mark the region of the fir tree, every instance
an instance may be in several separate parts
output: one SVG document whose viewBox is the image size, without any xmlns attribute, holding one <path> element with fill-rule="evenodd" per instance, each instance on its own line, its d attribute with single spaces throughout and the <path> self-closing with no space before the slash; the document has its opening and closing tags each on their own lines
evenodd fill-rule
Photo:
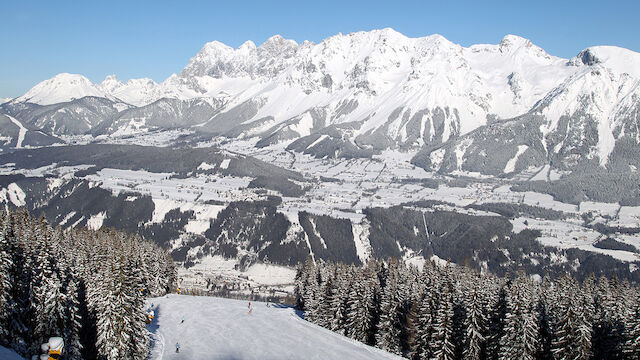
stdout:
<svg viewBox="0 0 640 360">
<path fill-rule="evenodd" d="M 465 359 L 479 359 L 484 357 L 484 353 L 487 323 L 485 306 L 478 286 L 474 286 L 469 298 L 467 315 L 465 321 L 466 332 L 465 347 L 463 355 Z"/>
<path fill-rule="evenodd" d="M 441 360 L 455 359 L 454 328 L 453 320 L 454 318 L 454 310 L 453 287 L 452 283 L 447 283 L 443 288 L 438 303 L 438 307 L 434 323 L 434 330 L 431 345 L 432 359 Z"/>
<path fill-rule="evenodd" d="M 398 270 L 395 261 L 392 260 L 383 290 L 380 306 L 380 319 L 378 331 L 376 335 L 376 342 L 377 346 L 384 350 L 397 354 L 402 354 L 400 339 L 402 311 L 400 299 L 398 279 Z"/>
<path fill-rule="evenodd" d="M 534 359 L 537 351 L 538 339 L 538 325 L 537 321 L 538 317 L 535 311 L 536 307 L 533 286 L 522 272 L 509 289 L 507 300 L 507 312 L 505 318 L 505 322 L 504 333 L 500 340 L 500 359 Z"/>
</svg>

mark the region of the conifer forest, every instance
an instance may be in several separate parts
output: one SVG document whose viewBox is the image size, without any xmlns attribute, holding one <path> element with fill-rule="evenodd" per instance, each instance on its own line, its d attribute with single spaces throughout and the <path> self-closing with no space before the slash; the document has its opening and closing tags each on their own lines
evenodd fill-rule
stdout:
<svg viewBox="0 0 640 360">
<path fill-rule="evenodd" d="M 110 230 L 63 229 L 50 226 L 44 218 L 34 219 L 25 210 L 0 214 L 0 345 L 11 348 L 27 358 L 40 353 L 40 345 L 51 336 L 62 336 L 65 344 L 64 359 L 147 359 L 149 340 L 145 323 L 144 296 L 160 296 L 175 288 L 176 270 L 170 256 L 156 245 L 139 237 Z"/>
<path fill-rule="evenodd" d="M 392 259 L 386 262 L 372 260 L 360 267 L 331 263 L 308 261 L 297 269 L 295 293 L 297 306 L 304 311 L 307 320 L 356 340 L 411 359 L 640 359 L 640 290 L 629 282 L 591 276 L 580 282 L 568 275 L 555 279 L 548 277 L 538 281 L 523 273 L 503 278 L 482 274 L 464 267 L 427 262 L 421 270 Z"/>
</svg>

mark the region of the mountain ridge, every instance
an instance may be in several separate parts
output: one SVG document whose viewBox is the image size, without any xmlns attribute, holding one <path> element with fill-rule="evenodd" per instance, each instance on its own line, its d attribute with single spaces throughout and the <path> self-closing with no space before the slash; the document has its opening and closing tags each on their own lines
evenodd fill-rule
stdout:
<svg viewBox="0 0 640 360">
<path fill-rule="evenodd" d="M 131 136 L 164 129 L 184 129 L 207 136 L 234 139 L 257 139 L 258 148 L 284 144 L 288 149 L 321 157 L 366 157 L 389 149 L 410 152 L 440 151 L 441 145 L 454 149 L 456 165 L 434 166 L 433 162 L 414 161 L 426 169 L 448 171 L 464 169 L 465 146 L 460 143 L 474 131 L 496 122 L 523 117 L 542 117 L 537 129 L 528 129 L 530 136 L 515 146 L 507 136 L 499 139 L 516 157 L 494 165 L 508 170 L 541 166 L 555 158 L 571 169 L 577 158 L 593 161 L 603 168 L 619 153 L 616 149 L 622 138 L 633 140 L 640 74 L 640 54 L 626 49 L 610 46 L 589 47 L 570 59 L 552 56 L 529 40 L 516 35 L 507 35 L 497 44 L 478 44 L 465 47 L 455 44 L 438 34 L 415 38 L 410 38 L 390 28 L 330 36 L 318 43 L 306 41 L 299 43 L 276 34 L 258 46 L 249 40 L 235 49 L 218 41 L 207 42 L 181 71 L 158 83 L 150 79 L 133 79 L 123 82 L 110 75 L 101 84 L 94 84 L 82 75 L 60 74 L 35 86 L 24 95 L 2 105 L 0 110 L 37 130 L 46 129 L 50 136 L 100 135 Z M 103 106 L 88 105 L 81 96 L 104 98 Z M 48 106 L 60 104 L 55 113 L 42 111 L 32 103 Z M 80 125 L 59 127 L 60 121 L 73 121 Z"/>
</svg>

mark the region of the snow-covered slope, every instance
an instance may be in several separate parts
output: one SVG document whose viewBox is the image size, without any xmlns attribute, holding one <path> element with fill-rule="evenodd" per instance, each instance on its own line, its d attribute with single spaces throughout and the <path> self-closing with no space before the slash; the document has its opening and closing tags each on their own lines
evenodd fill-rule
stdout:
<svg viewBox="0 0 640 360">
<path fill-rule="evenodd" d="M 153 302 L 155 310 L 155 321 L 148 326 L 153 339 L 150 360 L 166 358 L 180 359 L 333 359 L 402 359 L 396 356 L 349 339 L 301 319 L 292 308 L 276 306 L 267 307 L 265 302 L 252 302 L 253 310 L 248 314 L 248 302 L 221 298 L 170 295 L 160 298 L 154 298 L 147 301 L 147 307 Z M 180 344 L 180 353 L 175 352 L 175 343 Z M 185 321 L 181 323 L 183 316 Z"/>
<path fill-rule="evenodd" d="M 159 85 L 152 80 L 147 78 L 137 79 L 131 79 L 124 83 L 120 81 L 114 75 L 110 75 L 105 78 L 105 80 L 97 87 L 106 93 L 127 103 L 137 106 L 142 106 L 150 103 L 160 98 L 161 97 Z"/>
<path fill-rule="evenodd" d="M 530 111 L 512 120 L 493 124 L 453 140 L 441 147 L 428 147 L 413 161 L 426 169 L 448 172 L 459 170 L 476 171 L 488 174 L 520 172 L 530 168 L 551 165 L 562 170 L 578 170 L 593 172 L 607 168 L 622 172 L 637 168 L 640 154 L 640 134 L 637 129 L 640 123 L 640 54 L 621 48 L 606 46 L 588 48 L 566 63 L 573 69 L 570 75 L 538 101 Z"/>
<path fill-rule="evenodd" d="M 431 151 L 449 141 L 457 142 L 481 127 L 525 115 L 539 117 L 540 124 L 523 124 L 534 138 L 525 143 L 511 144 L 512 138 L 500 140 L 515 146 L 496 169 L 519 171 L 519 159 L 539 158 L 551 160 L 577 156 L 605 166 L 621 137 L 633 138 L 640 77 L 640 54 L 622 48 L 602 46 L 588 48 L 572 59 L 559 58 L 548 54 L 529 40 L 509 34 L 497 44 L 481 44 L 464 47 L 453 43 L 438 34 L 412 39 L 389 28 L 380 30 L 335 35 L 317 43 L 306 41 L 300 44 L 277 35 L 258 46 L 249 40 L 235 49 L 217 41 L 205 44 L 182 71 L 159 83 L 146 79 L 133 79 L 124 83 L 109 75 L 99 86 L 79 75 L 61 74 L 36 86 L 9 104 L 29 102 L 48 104 L 85 96 L 99 96 L 145 108 L 139 113 L 115 114 L 101 120 L 101 126 L 95 131 L 96 122 L 88 121 L 89 132 L 122 135 L 179 127 L 203 133 L 237 139 L 253 138 L 258 147 L 286 145 L 291 150 L 322 157 L 364 157 L 390 149 Z M 454 169 L 463 169 L 465 154 L 462 148 L 477 149 L 476 142 L 466 140 L 467 146 L 457 146 L 460 162 L 453 165 Z"/>
<path fill-rule="evenodd" d="M 20 356 L 14 351 L 10 349 L 0 346 L 0 359 L 5 360 L 24 360 L 24 358 Z"/>
<path fill-rule="evenodd" d="M 61 73 L 48 80 L 43 81 L 32 88 L 28 92 L 12 101 L 13 102 L 28 102 L 43 105 L 47 105 L 70 101 L 87 96 L 102 97 L 110 98 L 108 94 L 102 91 L 88 79 L 81 75 L 75 74 Z"/>
</svg>

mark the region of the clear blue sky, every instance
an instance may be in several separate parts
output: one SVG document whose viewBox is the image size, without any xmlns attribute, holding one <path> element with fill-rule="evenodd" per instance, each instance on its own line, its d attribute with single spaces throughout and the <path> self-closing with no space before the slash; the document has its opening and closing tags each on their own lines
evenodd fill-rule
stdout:
<svg viewBox="0 0 640 360">
<path fill-rule="evenodd" d="M 591 45 L 617 45 L 640 52 L 640 0 L 599 1 L 587 0 L 433 1 L 374 0 L 364 1 L 330 0 L 308 1 L 160 1 L 55 1 L 3 0 L 0 5 L 0 97 L 17 97 L 37 83 L 61 72 L 79 73 L 98 83 L 108 74 L 116 74 L 121 81 L 134 77 L 149 77 L 160 82 L 174 72 L 179 72 L 207 41 L 218 40 L 234 47 L 249 39 L 259 45 L 275 33 L 298 41 L 309 40 L 317 42 L 334 34 L 391 27 L 411 38 L 439 33 L 453 42 L 466 46 L 477 43 L 497 43 L 506 34 L 511 33 L 528 38 L 551 54 L 569 58 Z"/>
</svg>

